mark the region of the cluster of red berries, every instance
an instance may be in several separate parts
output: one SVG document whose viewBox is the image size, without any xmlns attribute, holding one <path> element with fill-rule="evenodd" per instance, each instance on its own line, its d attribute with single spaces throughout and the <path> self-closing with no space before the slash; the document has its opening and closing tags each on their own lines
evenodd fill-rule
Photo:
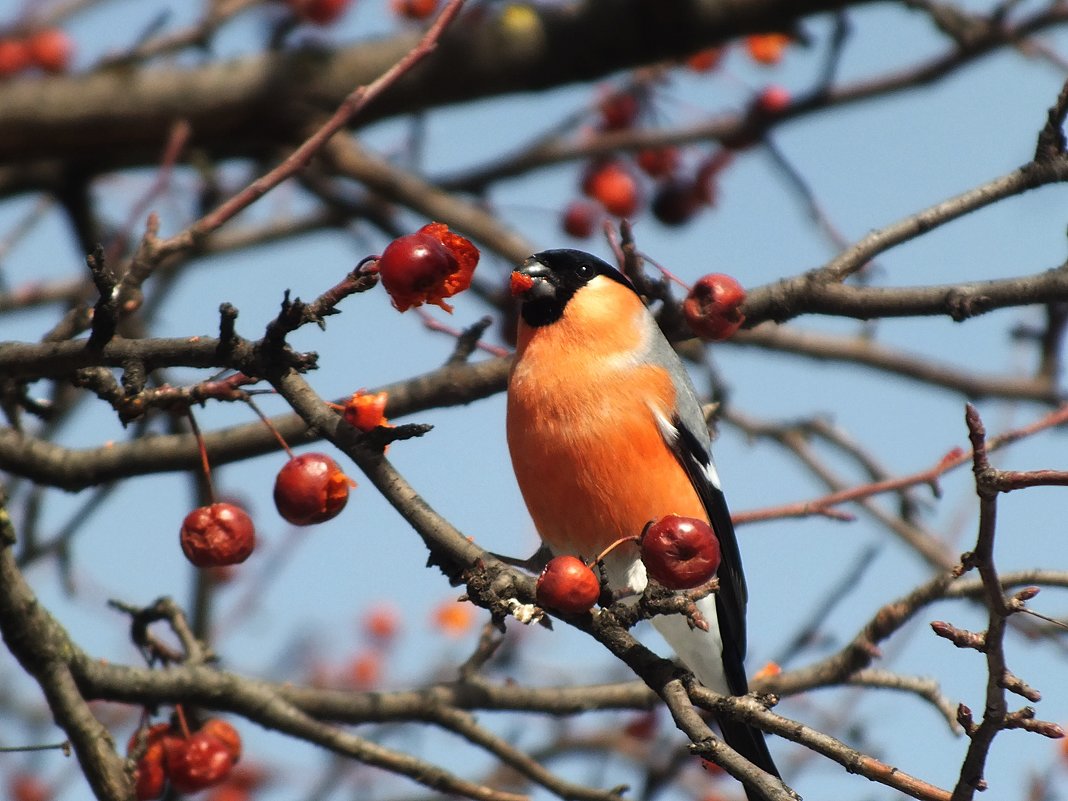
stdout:
<svg viewBox="0 0 1068 801">
<path fill-rule="evenodd" d="M 650 577 L 665 587 L 675 590 L 692 589 L 705 583 L 715 576 L 720 563 L 720 545 L 715 533 L 706 521 L 675 515 L 667 515 L 649 524 L 636 540 L 640 557 Z M 574 556 L 558 556 L 549 561 L 536 582 L 536 597 L 539 604 L 559 612 L 580 614 L 590 610 L 600 597 L 601 589 L 599 578 L 586 563 Z"/>
<path fill-rule="evenodd" d="M 56 28 L 46 28 L 22 38 L 8 38 L 0 39 L 0 79 L 13 77 L 34 68 L 53 74 L 63 73 L 68 70 L 73 53 L 73 43 L 64 31 Z"/>
<path fill-rule="evenodd" d="M 608 214 L 614 217 L 632 217 L 647 205 L 654 217 L 664 225 L 679 226 L 689 222 L 701 209 L 715 204 L 718 176 L 732 161 L 733 151 L 753 145 L 770 118 L 787 111 L 792 101 L 786 89 L 775 85 L 764 88 L 754 96 L 746 112 L 745 131 L 723 149 L 701 157 L 693 167 L 687 167 L 678 148 L 669 144 L 640 150 L 633 158 L 620 155 L 597 159 L 584 167 L 580 183 L 581 192 L 589 199 L 573 200 L 562 213 L 561 226 L 566 233 L 577 238 L 589 238 Z M 597 105 L 596 130 L 602 132 L 628 130 L 638 126 L 652 96 L 651 84 L 645 81 L 603 95 Z M 750 57 L 759 64 L 770 66 L 778 63 L 792 40 L 789 35 L 777 32 L 750 36 L 745 39 L 745 47 Z M 701 73 L 718 68 L 726 51 L 726 46 L 696 52 L 684 62 L 688 68 Z M 651 179 L 652 187 L 643 186 Z"/>
<path fill-rule="evenodd" d="M 240 735 L 232 725 L 219 718 L 210 718 L 194 731 L 190 732 L 185 727 L 163 722 L 138 731 L 129 739 L 127 754 L 140 753 L 134 772 L 136 800 L 141 801 L 162 797 L 167 782 L 179 793 L 193 793 L 219 784 L 227 779 L 241 755 L 242 747 Z"/>
</svg>

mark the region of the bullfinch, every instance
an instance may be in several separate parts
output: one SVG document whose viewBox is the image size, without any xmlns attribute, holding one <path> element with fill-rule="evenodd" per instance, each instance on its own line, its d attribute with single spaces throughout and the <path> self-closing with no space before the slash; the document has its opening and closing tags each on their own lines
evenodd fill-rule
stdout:
<svg viewBox="0 0 1068 801">
<path fill-rule="evenodd" d="M 527 259 L 511 276 L 512 293 L 521 300 L 516 353 L 509 383 L 507 406 L 507 440 L 518 484 L 540 538 L 554 555 L 569 554 L 590 560 L 618 539 L 639 534 L 648 522 L 672 513 L 709 522 L 720 542 L 719 591 L 697 602 L 709 631 L 691 628 L 683 614 L 655 616 L 651 622 L 705 687 L 722 694 L 742 695 L 749 691 L 745 672 L 747 591 L 732 522 L 710 453 L 710 436 L 692 383 L 680 360 L 627 278 L 604 261 L 578 250 L 560 249 L 543 251 Z M 636 546 L 629 544 L 611 550 L 604 562 L 610 589 L 620 594 L 641 592 L 648 580 Z M 725 718 L 719 724 L 727 744 L 768 773 L 779 776 L 760 730 Z M 763 794 L 746 786 L 748 801 L 763 801 Z"/>
</svg>

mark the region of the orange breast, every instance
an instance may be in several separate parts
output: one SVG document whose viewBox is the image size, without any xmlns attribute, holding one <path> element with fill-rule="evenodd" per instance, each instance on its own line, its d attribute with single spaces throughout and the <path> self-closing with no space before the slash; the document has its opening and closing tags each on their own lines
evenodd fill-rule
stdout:
<svg viewBox="0 0 1068 801">
<path fill-rule="evenodd" d="M 627 360 L 642 347 L 638 340 L 584 341 L 577 337 L 566 318 L 544 329 L 523 332 L 508 396 L 508 441 L 519 486 L 541 538 L 556 552 L 592 558 L 617 538 L 639 534 L 647 521 L 671 513 L 707 519 L 699 497 L 658 430 L 651 404 L 670 416 L 675 394 L 670 377 L 660 368 Z M 642 330 L 615 319 L 619 330 Z"/>
</svg>

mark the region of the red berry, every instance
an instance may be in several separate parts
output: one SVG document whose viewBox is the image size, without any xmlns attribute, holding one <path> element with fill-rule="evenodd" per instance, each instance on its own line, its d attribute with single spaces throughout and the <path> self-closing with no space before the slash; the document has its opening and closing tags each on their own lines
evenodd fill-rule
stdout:
<svg viewBox="0 0 1068 801">
<path fill-rule="evenodd" d="M 670 589 L 691 589 L 707 582 L 715 575 L 720 563 L 720 549 L 718 539 L 713 530 L 705 521 L 674 515 L 668 515 L 655 521 L 646 528 L 639 540 L 641 558 L 649 575 L 661 584 Z"/>
<path fill-rule="evenodd" d="M 623 130 L 631 127 L 637 119 L 640 111 L 640 102 L 636 93 L 632 91 L 622 91 L 609 94 L 601 100 L 598 107 L 601 118 L 601 129 L 606 130 Z"/>
<path fill-rule="evenodd" d="M 232 760 L 235 764 L 240 760 L 242 753 L 242 743 L 240 735 L 233 725 L 220 718 L 208 718 L 198 730 L 201 733 L 207 734 L 216 738 L 227 748 Z"/>
<path fill-rule="evenodd" d="M 469 287 L 480 253 L 470 241 L 449 231 L 445 224 L 431 223 L 412 234 L 397 238 L 386 247 L 378 261 L 378 270 L 382 284 L 391 297 L 394 307 L 402 312 L 425 302 L 435 304 L 451 313 L 452 307 L 443 300 Z"/>
<path fill-rule="evenodd" d="M 674 172 L 679 165 L 680 157 L 677 148 L 670 146 L 664 147 L 654 147 L 641 149 L 636 156 L 636 160 L 640 168 L 650 177 L 659 178 L 667 176 Z"/>
<path fill-rule="evenodd" d="M 10 801 L 50 801 L 54 796 L 53 790 L 40 779 L 29 773 L 19 772 L 12 777 L 8 788 Z"/>
<path fill-rule="evenodd" d="M 33 63 L 44 71 L 52 73 L 63 73 L 68 70 L 73 51 L 73 43 L 64 31 L 54 28 L 48 28 L 40 31 L 31 36 L 27 42 L 30 58 Z"/>
<path fill-rule="evenodd" d="M 26 69 L 31 63 L 31 55 L 27 43 L 21 40 L 11 39 L 0 40 L 0 78 L 6 78 L 16 75 Z"/>
<path fill-rule="evenodd" d="M 337 21 L 345 12 L 352 0 L 289 0 L 289 4 L 296 14 L 306 20 L 319 25 L 328 25 Z"/>
<path fill-rule="evenodd" d="M 323 453 L 308 453 L 294 457 L 288 461 L 278 473 L 274 488 L 274 502 L 281 516 L 293 525 L 304 526 L 324 522 L 337 516 L 347 504 L 350 486 L 356 486 L 344 473 L 333 459 Z"/>
<path fill-rule="evenodd" d="M 536 600 L 541 605 L 561 612 L 577 614 L 589 611 L 597 601 L 600 595 L 600 582 L 592 570 L 581 560 L 573 556 L 557 556 L 550 560 L 536 582 Z"/>
<path fill-rule="evenodd" d="M 772 85 L 763 89 L 753 101 L 752 109 L 757 113 L 768 115 L 773 115 L 781 113 L 791 105 L 791 96 L 785 88 L 777 85 Z"/>
<path fill-rule="evenodd" d="M 660 184 L 652 200 L 651 209 L 656 219 L 665 225 L 672 226 L 682 225 L 689 221 L 695 214 L 700 204 L 698 195 L 693 183 L 683 178 L 673 178 L 665 181 Z"/>
<path fill-rule="evenodd" d="M 425 19 L 431 16 L 435 11 L 438 4 L 438 0 L 391 0 L 391 7 L 394 13 L 401 17 L 417 20 Z"/>
<path fill-rule="evenodd" d="M 686 65 L 691 71 L 702 73 L 714 70 L 721 62 L 725 53 L 725 48 L 721 47 L 715 47 L 700 51 L 692 55 L 686 59 Z"/>
<path fill-rule="evenodd" d="M 710 274 L 698 279 L 682 304 L 683 313 L 691 329 L 697 335 L 708 339 L 719 340 L 730 338 L 741 326 L 746 318 L 740 309 L 746 298 L 745 290 L 733 277 L 724 274 Z"/>
<path fill-rule="evenodd" d="M 188 560 L 197 567 L 216 567 L 241 563 L 252 553 L 255 545 L 255 531 L 251 518 L 244 510 L 230 503 L 216 503 L 209 506 L 199 507 L 188 514 L 183 522 L 180 535 L 181 547 Z"/>
<path fill-rule="evenodd" d="M 400 615 L 394 606 L 384 603 L 380 603 L 368 610 L 362 619 L 362 628 L 365 634 L 372 640 L 383 645 L 393 640 L 397 635 L 400 629 Z"/>
<path fill-rule="evenodd" d="M 147 754 L 138 761 L 134 769 L 135 797 L 137 801 L 148 801 L 162 797 L 165 788 L 166 774 L 163 760 L 162 745 L 158 755 L 151 755 Z"/>
<path fill-rule="evenodd" d="M 194 793 L 223 781 L 229 773 L 233 765 L 233 760 L 227 745 L 210 734 L 199 731 L 186 738 L 168 737 L 165 741 L 167 775 L 174 788 L 181 793 Z"/>
<path fill-rule="evenodd" d="M 562 217 L 561 224 L 564 231 L 570 236 L 581 239 L 589 238 L 593 233 L 597 222 L 602 213 L 595 204 L 580 200 L 575 200 L 568 205 Z"/>
<path fill-rule="evenodd" d="M 638 183 L 632 173 L 618 161 L 609 161 L 596 166 L 587 176 L 583 183 L 583 191 L 600 202 L 610 214 L 619 217 L 630 217 L 637 211 L 640 204 Z"/>
<path fill-rule="evenodd" d="M 145 730 L 138 730 L 130 738 L 127 745 L 127 753 L 132 754 L 143 743 L 143 750 L 134 768 L 135 796 L 138 801 L 147 801 L 161 797 L 164 791 L 166 779 L 164 738 L 171 736 L 172 729 L 169 723 L 158 723 Z"/>
<path fill-rule="evenodd" d="M 355 655 L 348 665 L 346 673 L 349 687 L 359 690 L 370 690 L 379 684 L 382 674 L 382 657 L 377 651 L 371 650 Z"/>
</svg>

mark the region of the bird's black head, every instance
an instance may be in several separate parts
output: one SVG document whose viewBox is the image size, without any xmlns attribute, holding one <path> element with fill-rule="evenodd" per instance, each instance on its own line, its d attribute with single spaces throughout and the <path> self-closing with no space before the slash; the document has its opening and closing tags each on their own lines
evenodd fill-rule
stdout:
<svg viewBox="0 0 1068 801">
<path fill-rule="evenodd" d="M 521 312 L 524 322 L 533 327 L 548 325 L 560 319 L 568 302 L 583 287 L 599 275 L 633 289 L 632 285 L 624 275 L 604 261 L 590 254 L 574 249 L 556 249 L 539 252 L 528 258 L 523 265 L 511 274 L 511 293 L 522 300 Z"/>
</svg>

